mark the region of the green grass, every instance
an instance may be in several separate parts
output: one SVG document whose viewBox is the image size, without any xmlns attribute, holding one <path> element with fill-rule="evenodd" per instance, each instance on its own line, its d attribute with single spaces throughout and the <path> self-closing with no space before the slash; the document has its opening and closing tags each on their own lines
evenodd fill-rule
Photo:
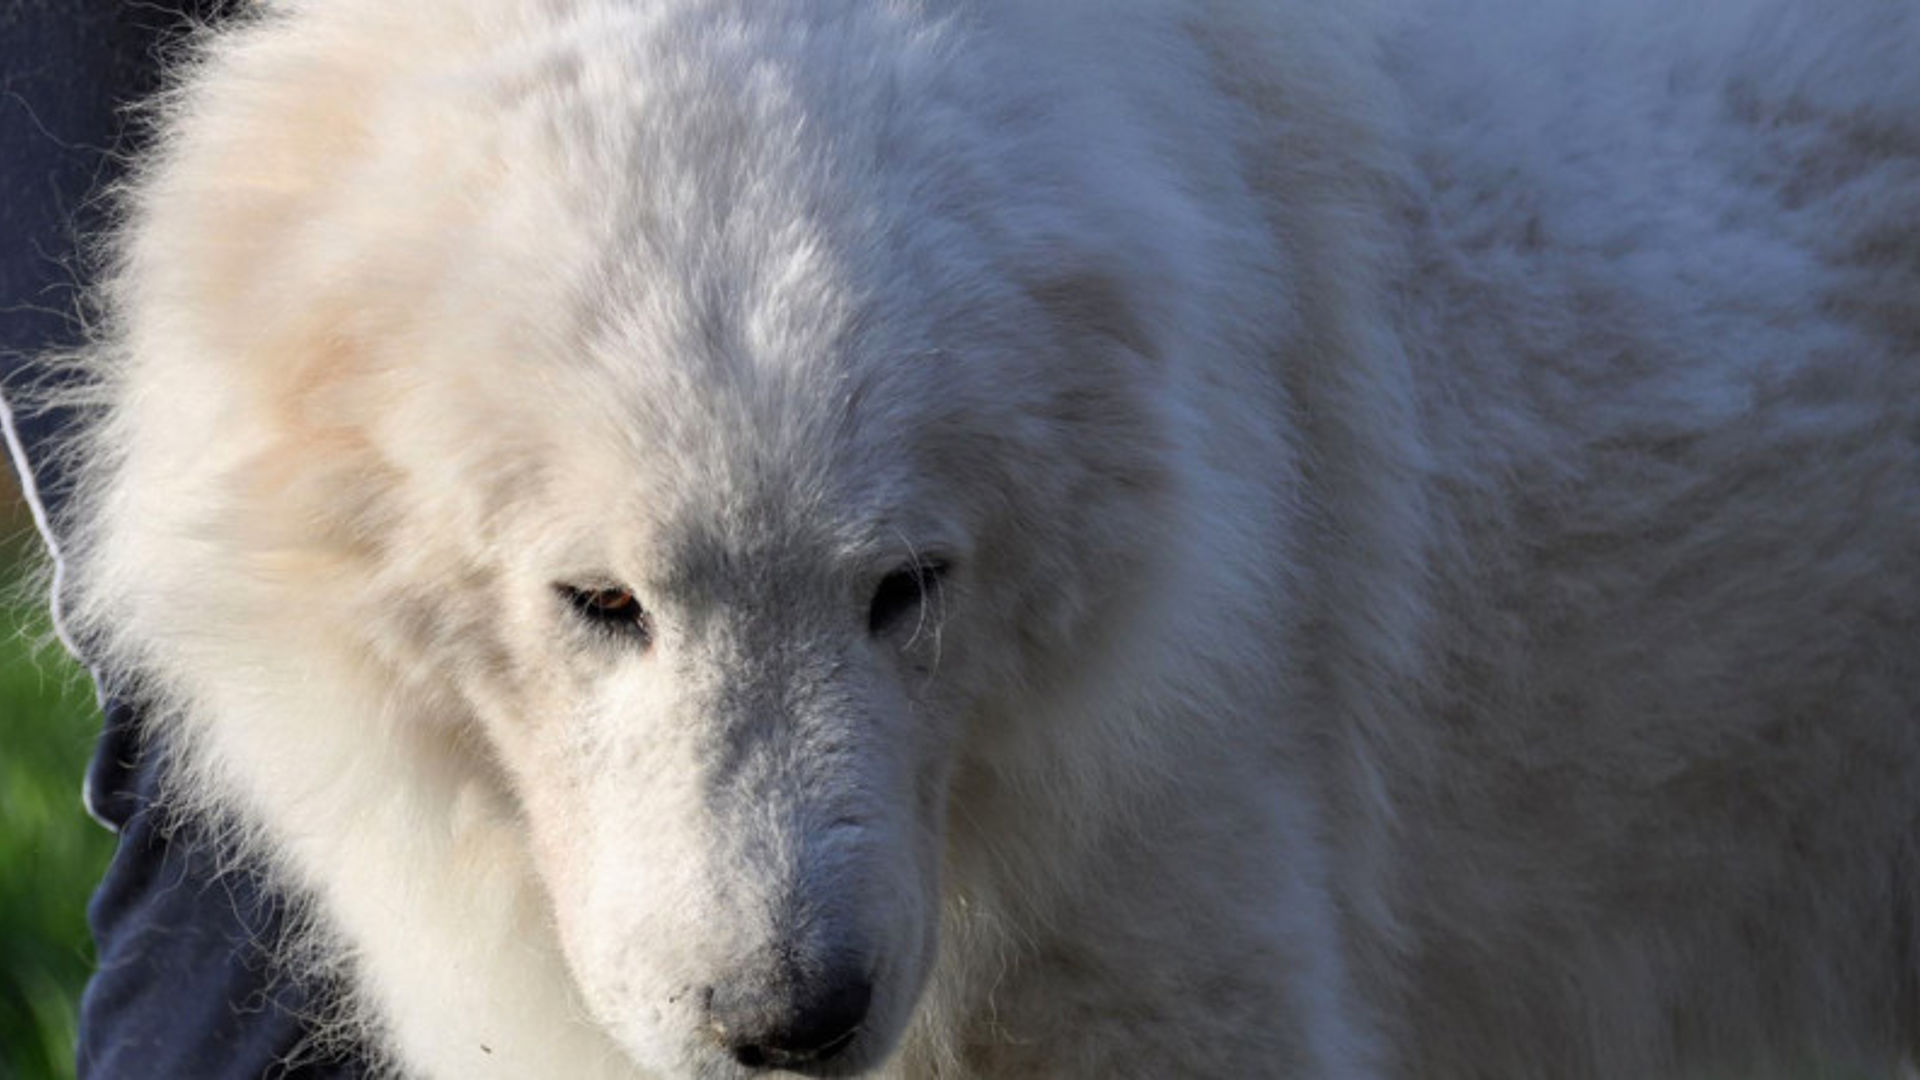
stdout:
<svg viewBox="0 0 1920 1080">
<path fill-rule="evenodd" d="M 72 1077 L 78 994 L 92 962 L 84 906 L 112 850 L 112 837 L 84 814 L 78 792 L 99 720 L 88 681 L 49 638 L 44 606 L 17 586 L 23 554 L 34 541 L 22 515 L 5 512 L 5 499 L 0 501 L 0 551 L 0 724 L 0 1080 L 57 1080 Z"/>
</svg>

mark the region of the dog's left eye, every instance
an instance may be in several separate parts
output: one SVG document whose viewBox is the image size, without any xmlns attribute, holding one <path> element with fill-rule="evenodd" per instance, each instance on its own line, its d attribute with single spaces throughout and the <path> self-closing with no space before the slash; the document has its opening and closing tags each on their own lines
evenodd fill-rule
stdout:
<svg viewBox="0 0 1920 1080">
<path fill-rule="evenodd" d="M 617 586 L 598 586 L 588 587 L 557 585 L 556 589 L 577 617 L 596 628 L 637 638 L 643 644 L 650 640 L 651 631 L 646 612 L 631 590 Z"/>
<path fill-rule="evenodd" d="M 869 630 L 876 635 L 884 633 L 897 624 L 910 612 L 917 612 L 948 571 L 945 562 L 935 560 L 911 563 L 882 578 L 869 605 Z"/>
</svg>

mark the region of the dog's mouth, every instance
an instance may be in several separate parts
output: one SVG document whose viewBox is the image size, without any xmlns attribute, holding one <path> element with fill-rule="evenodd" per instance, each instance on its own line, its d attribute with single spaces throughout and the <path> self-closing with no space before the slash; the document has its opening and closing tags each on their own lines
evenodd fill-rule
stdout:
<svg viewBox="0 0 1920 1080">
<path fill-rule="evenodd" d="M 861 1038 L 865 1029 L 856 1025 L 818 1047 L 794 1050 L 771 1047 L 734 1048 L 730 1053 L 733 1060 L 751 1075 L 791 1075 L 818 1078 L 852 1078 L 864 1074 L 872 1065 Z"/>
</svg>

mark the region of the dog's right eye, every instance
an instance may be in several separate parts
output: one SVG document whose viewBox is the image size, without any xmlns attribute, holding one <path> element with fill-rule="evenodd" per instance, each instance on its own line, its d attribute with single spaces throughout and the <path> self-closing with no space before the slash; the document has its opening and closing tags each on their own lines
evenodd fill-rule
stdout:
<svg viewBox="0 0 1920 1080">
<path fill-rule="evenodd" d="M 651 640 L 651 628 L 646 612 L 631 590 L 617 586 L 589 586 L 555 585 L 556 589 L 576 617 L 597 630 L 630 638 L 645 646 Z"/>
</svg>

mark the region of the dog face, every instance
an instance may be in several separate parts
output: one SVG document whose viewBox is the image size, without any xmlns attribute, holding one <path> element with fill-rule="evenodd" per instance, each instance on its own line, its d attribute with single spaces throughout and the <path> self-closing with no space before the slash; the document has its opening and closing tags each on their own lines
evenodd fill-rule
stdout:
<svg viewBox="0 0 1920 1080">
<path fill-rule="evenodd" d="M 687 1076 L 765 1067 L 848 1076 L 881 1061 L 899 1040 L 936 958 L 951 778 L 986 732 L 1017 721 L 1004 704 L 1063 658 L 1130 579 L 1150 530 L 1117 526 L 1115 510 L 1155 498 L 1150 420 L 1136 404 L 1142 359 L 1112 334 L 1110 284 L 1065 270 L 1042 289 L 1004 278 L 986 250 L 943 237 L 942 280 L 903 261 L 863 262 L 877 246 L 912 247 L 912 219 L 867 223 L 865 232 L 781 199 L 759 206 L 742 197 L 727 209 L 736 224 L 692 220 L 636 238 L 629 225 L 555 218 L 529 233 L 587 238 L 558 273 L 552 247 L 502 226 L 481 230 L 496 246 L 468 258 L 384 371 L 375 441 L 405 494 L 387 501 L 401 526 L 376 577 L 416 600 L 372 606 L 418 612 L 417 625 L 392 632 L 405 665 L 446 683 L 472 716 L 523 816 L 571 967 L 594 1013 L 644 1066 Z M 817 178 L 832 205 L 860 208 L 860 193 Z M 549 192 L 535 184 L 502 195 L 539 206 Z"/>
<path fill-rule="evenodd" d="M 646 1066 L 688 1074 L 767 1065 L 823 1075 L 853 1074 L 886 1056 L 905 1027 L 935 958 L 950 781 L 972 744 L 1002 721 L 1007 689 L 1041 677 L 1039 658 L 1065 647 L 1101 607 L 1101 571 L 1128 567 L 1124 530 L 1087 530 L 1101 503 L 1150 489 L 1095 474 L 1086 454 L 1138 420 L 1108 388 L 1032 378 L 1031 366 L 1075 371 L 1075 354 L 1046 305 L 1013 288 L 1000 298 L 999 331 L 948 345 L 933 340 L 941 320 L 821 286 L 845 277 L 816 264 L 798 298 L 754 280 L 698 292 L 727 299 L 721 311 L 688 311 L 680 279 L 653 267 L 612 280 L 646 282 L 582 307 L 603 315 L 558 337 L 575 343 L 573 359 L 546 358 L 466 386 L 472 352 L 403 399 L 413 415 L 393 430 L 451 438 L 407 451 L 419 476 L 474 446 L 492 446 L 447 488 L 463 494 L 438 520 L 475 523 L 460 543 L 477 588 L 428 622 L 467 630 L 433 633 L 425 664 L 447 674 L 476 717 L 525 818 L 571 965 L 595 1013 Z"/>
<path fill-rule="evenodd" d="M 523 804 L 572 966 L 598 1015 L 646 1064 L 704 1072 L 715 1058 L 828 1072 L 854 1071 L 884 1055 L 904 1025 L 933 958 L 945 794 L 964 715 L 965 656 L 956 640 L 972 549 L 963 531 L 895 505 L 885 517 L 844 517 L 824 530 L 815 516 L 830 495 L 763 460 L 749 483 L 713 476 L 678 491 L 567 503 L 595 508 L 559 534 L 550 515 L 521 549 L 532 557 L 511 571 L 517 623 L 528 631 L 510 665 L 525 675 L 484 710 L 487 731 Z M 604 511 L 625 501 L 627 527 L 609 528 Z"/>
</svg>

